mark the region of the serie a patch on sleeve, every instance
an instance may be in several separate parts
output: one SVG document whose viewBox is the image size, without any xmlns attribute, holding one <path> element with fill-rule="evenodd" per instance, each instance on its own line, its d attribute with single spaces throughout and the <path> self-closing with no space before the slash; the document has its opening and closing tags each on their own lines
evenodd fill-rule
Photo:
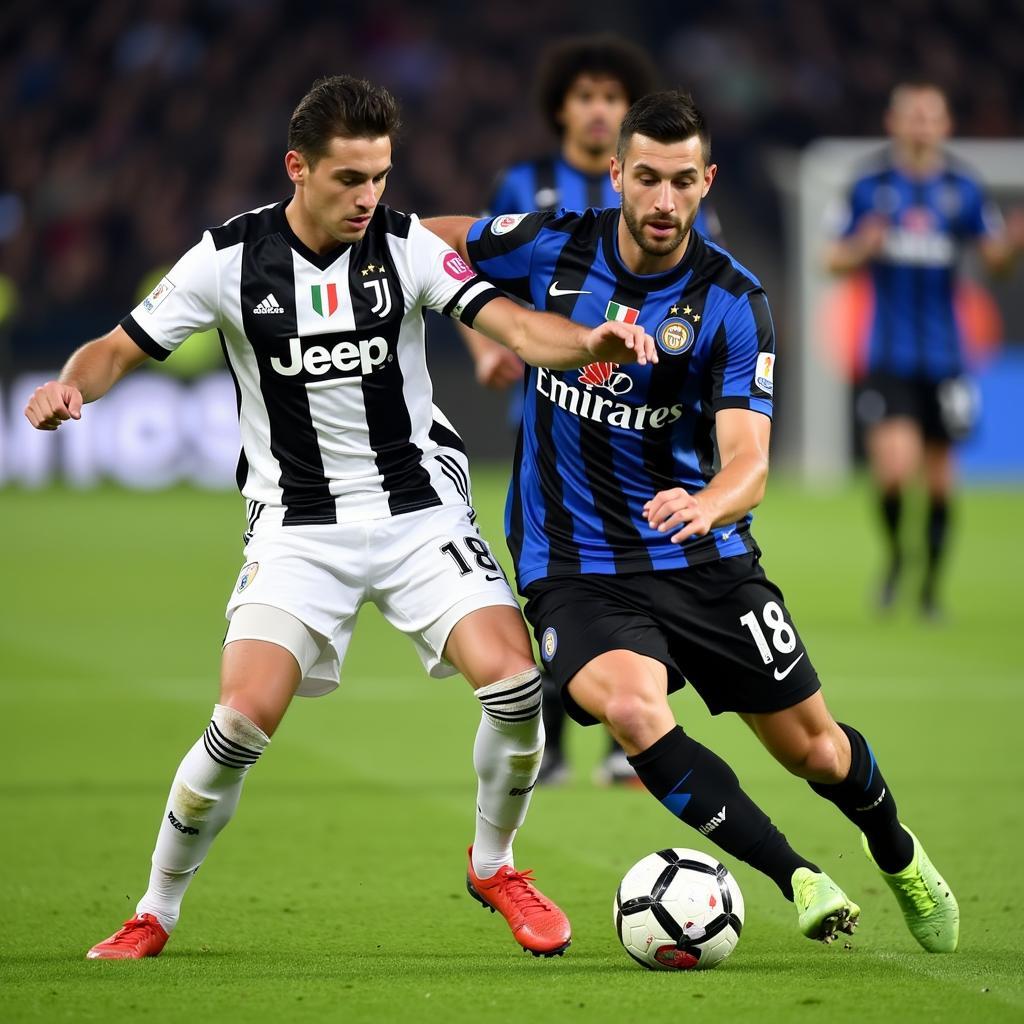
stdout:
<svg viewBox="0 0 1024 1024">
<path fill-rule="evenodd" d="M 755 373 L 755 384 L 763 391 L 768 394 L 773 394 L 773 375 L 776 358 L 773 353 L 763 352 L 758 355 Z"/>
<path fill-rule="evenodd" d="M 147 312 L 153 313 L 174 289 L 174 284 L 165 276 L 156 286 L 150 294 L 143 300 L 142 305 Z"/>
</svg>

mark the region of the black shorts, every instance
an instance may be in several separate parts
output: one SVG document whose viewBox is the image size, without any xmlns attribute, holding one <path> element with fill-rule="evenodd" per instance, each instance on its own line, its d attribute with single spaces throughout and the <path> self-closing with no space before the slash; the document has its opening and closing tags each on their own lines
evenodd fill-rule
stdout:
<svg viewBox="0 0 1024 1024">
<path fill-rule="evenodd" d="M 799 703 L 820 688 L 818 677 L 786 609 L 781 591 L 765 577 L 756 554 L 743 554 L 683 569 L 614 575 L 587 574 L 549 577 L 527 585 L 525 612 L 539 644 L 543 664 L 560 687 L 568 714 L 583 725 L 595 724 L 596 719 L 577 705 L 568 692 L 568 683 L 589 661 L 611 650 L 624 649 L 659 660 L 668 670 L 670 694 L 690 681 L 713 715 L 727 711 L 761 713 L 781 710 Z"/>
<path fill-rule="evenodd" d="M 957 376 L 938 379 L 919 377 L 902 377 L 880 371 L 870 373 L 859 389 L 856 401 L 858 421 L 867 428 L 894 417 L 909 417 L 919 424 L 925 438 L 930 441 L 952 443 L 964 440 L 972 431 L 977 422 L 980 406 L 977 387 L 968 376 Z"/>
</svg>

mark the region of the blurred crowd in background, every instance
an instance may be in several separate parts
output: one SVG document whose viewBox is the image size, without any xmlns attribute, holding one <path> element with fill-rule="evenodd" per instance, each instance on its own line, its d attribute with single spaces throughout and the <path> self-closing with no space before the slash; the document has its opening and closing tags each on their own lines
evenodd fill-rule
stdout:
<svg viewBox="0 0 1024 1024">
<path fill-rule="evenodd" d="M 1024 6 L 1017 0 L 891 0 L 829 5 L 810 0 L 722 0 L 705 8 L 653 0 L 639 8 L 574 0 L 473 6 L 443 0 L 427 5 L 401 0 L 362 5 L 263 0 L 68 0 L 51 7 L 9 0 L 0 12 L 0 96 L 6 139 L 0 166 L 0 370 L 58 365 L 73 344 L 106 331 L 136 302 L 142 283 L 174 261 L 207 226 L 291 192 L 281 164 L 289 113 L 316 76 L 343 71 L 387 84 L 402 102 L 405 125 L 386 199 L 392 206 L 424 214 L 482 211 L 497 171 L 510 162 L 554 148 L 532 98 L 532 75 L 543 44 L 564 34 L 616 31 L 649 49 L 666 86 L 689 88 L 709 117 L 720 174 L 714 195 L 730 249 L 764 249 L 778 233 L 778 210 L 764 155 L 777 147 L 798 147 L 821 135 L 877 135 L 888 91 L 897 79 L 924 75 L 948 89 L 961 135 L 1001 138 L 1024 135 Z"/>
</svg>

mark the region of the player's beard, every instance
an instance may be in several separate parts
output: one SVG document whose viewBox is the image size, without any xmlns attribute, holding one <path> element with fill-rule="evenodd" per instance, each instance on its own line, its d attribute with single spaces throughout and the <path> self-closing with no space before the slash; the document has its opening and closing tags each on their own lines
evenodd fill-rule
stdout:
<svg viewBox="0 0 1024 1024">
<path fill-rule="evenodd" d="M 684 223 L 676 218 L 660 217 L 648 218 L 648 221 L 642 221 L 638 218 L 634 209 L 623 196 L 621 205 L 623 216 L 630 234 L 643 252 L 655 256 L 665 256 L 677 249 L 686 237 L 695 220 L 699 207 L 695 207 Z M 656 242 L 648 239 L 643 233 L 643 225 L 651 220 L 670 220 L 679 226 L 677 231 L 665 240 Z"/>
</svg>

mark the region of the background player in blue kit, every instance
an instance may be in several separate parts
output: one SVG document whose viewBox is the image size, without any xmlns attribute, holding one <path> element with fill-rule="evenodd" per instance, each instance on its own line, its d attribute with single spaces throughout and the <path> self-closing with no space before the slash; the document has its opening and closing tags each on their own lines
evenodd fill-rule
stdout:
<svg viewBox="0 0 1024 1024">
<path fill-rule="evenodd" d="M 840 237 L 829 246 L 825 262 L 832 272 L 843 273 L 870 268 L 874 301 L 867 342 L 867 377 L 857 399 L 857 413 L 866 430 L 866 445 L 879 496 L 881 516 L 888 545 L 888 562 L 879 597 L 883 608 L 893 604 L 904 561 L 899 535 L 904 491 L 923 467 L 928 499 L 925 571 L 920 593 L 921 611 L 930 618 L 938 614 L 937 577 L 947 541 L 954 476 L 953 444 L 968 435 L 977 414 L 976 392 L 967 375 L 962 335 L 954 309 L 955 269 L 965 247 L 974 244 L 989 271 L 1006 270 L 1024 241 L 1024 222 L 1012 217 L 1009 235 L 994 204 L 988 201 L 976 177 L 943 150 L 952 125 L 945 93 L 936 85 L 922 82 L 900 84 L 893 90 L 885 122 L 892 143 L 852 185 Z"/>
<path fill-rule="evenodd" d="M 536 88 L 542 117 L 560 141 L 559 151 L 515 164 L 501 172 L 487 209 L 490 215 L 513 215 L 527 211 L 550 211 L 619 207 L 619 197 L 608 174 L 621 122 L 631 104 L 654 89 L 657 75 L 653 64 L 641 49 L 610 34 L 563 39 L 547 49 L 540 60 Z M 523 379 L 524 364 L 513 352 L 478 332 L 460 326 L 460 331 L 473 358 L 478 381 L 501 390 Z M 538 780 L 539 784 L 558 784 L 568 777 L 568 766 L 563 742 L 566 714 L 556 686 L 545 676 L 544 722 L 546 733 L 545 754 Z M 636 774 L 613 737 L 595 775 L 601 783 L 636 783 Z M 714 239 L 719 233 L 717 217 L 708 209 L 699 209 L 693 228 Z M 515 393 L 510 417 L 517 426 L 521 415 L 522 397 Z"/>
<path fill-rule="evenodd" d="M 715 176 L 705 121 L 688 96 L 673 92 L 649 95 L 634 104 L 623 122 L 611 173 L 622 210 L 429 221 L 428 225 L 469 258 L 479 272 L 541 309 L 556 310 L 583 324 L 609 319 L 648 326 L 662 352 L 658 366 L 639 369 L 601 361 L 577 371 L 531 369 L 505 525 L 520 588 L 548 672 L 559 682 L 569 713 L 584 725 L 602 721 L 625 749 L 643 784 L 665 807 L 729 853 L 767 874 L 796 905 L 802 934 L 828 942 L 840 931 L 852 932 L 861 911 L 817 866 L 798 854 L 743 789 L 729 765 L 677 726 L 667 696 L 689 680 L 713 713 L 737 711 L 778 761 L 838 807 L 863 832 L 865 848 L 896 895 L 913 936 L 929 952 L 955 950 L 960 918 L 956 900 L 914 836 L 900 824 L 892 793 L 864 736 L 833 719 L 820 692 L 820 682 L 777 588 L 763 573 L 749 513 L 765 494 L 773 394 L 774 330 L 760 282 L 730 256 L 691 229 Z"/>
</svg>

